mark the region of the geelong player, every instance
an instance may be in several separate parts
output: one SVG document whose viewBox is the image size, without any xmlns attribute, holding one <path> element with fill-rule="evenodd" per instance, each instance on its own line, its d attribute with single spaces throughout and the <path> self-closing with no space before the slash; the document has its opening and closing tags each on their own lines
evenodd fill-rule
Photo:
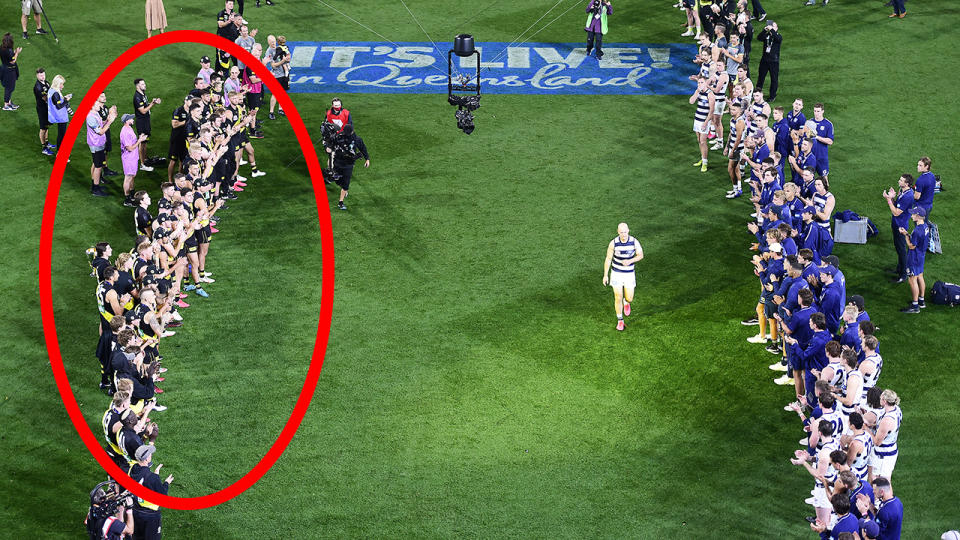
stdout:
<svg viewBox="0 0 960 540">
<path fill-rule="evenodd" d="M 707 77 L 698 76 L 697 81 L 698 85 L 697 89 L 689 99 L 689 104 L 696 104 L 695 118 L 694 119 L 693 130 L 696 135 L 700 151 L 701 159 L 693 165 L 700 167 L 701 172 L 706 172 L 708 165 L 708 143 L 709 125 L 708 118 L 710 114 L 715 108 L 715 98 Z"/>
<path fill-rule="evenodd" d="M 612 285 L 615 297 L 615 309 L 618 321 L 616 327 L 618 331 L 624 330 L 623 315 L 630 316 L 630 303 L 633 299 L 635 284 L 634 264 L 643 258 L 643 251 L 639 242 L 629 234 L 629 229 L 627 223 L 619 223 L 618 228 L 618 235 L 609 243 L 604 266 L 603 286 Z"/>
</svg>

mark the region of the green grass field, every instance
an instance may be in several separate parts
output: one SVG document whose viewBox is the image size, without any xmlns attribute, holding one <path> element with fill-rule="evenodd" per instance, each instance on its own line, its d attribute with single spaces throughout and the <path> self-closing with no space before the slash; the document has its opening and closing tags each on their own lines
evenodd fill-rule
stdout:
<svg viewBox="0 0 960 540">
<path fill-rule="evenodd" d="M 772 385 L 771 355 L 744 340 L 755 330 L 738 324 L 755 306 L 756 285 L 748 261 L 747 204 L 722 198 L 728 181 L 718 152 L 707 175 L 689 166 L 697 157 L 687 96 L 487 96 L 471 137 L 462 136 L 442 95 L 342 95 L 372 155 L 372 167 L 355 173 L 349 212 L 333 215 L 337 278 L 330 343 L 312 407 L 284 456 L 259 483 L 233 501 L 204 511 L 164 511 L 167 538 L 472 537 L 813 538 L 804 520 L 811 477 L 788 462 L 800 433 L 795 416 L 782 410 L 792 390 Z M 882 234 L 864 246 L 837 245 L 849 294 L 862 294 L 877 325 L 886 364 L 879 384 L 899 392 L 905 416 L 893 489 L 905 504 L 904 538 L 933 538 L 958 525 L 960 313 L 934 305 L 913 318 L 896 312 L 907 302 L 908 287 L 889 285 L 882 268 L 895 261 L 882 191 L 927 154 L 948 188 L 934 202 L 945 254 L 927 258 L 927 282 L 960 280 L 955 108 L 960 66 L 955 47 L 960 6 L 910 2 L 908 18 L 890 21 L 879 0 L 836 0 L 827 8 L 803 8 L 801 0 L 766 0 L 765 6 L 784 34 L 779 104 L 823 101 L 836 128 L 830 175 L 838 206 L 872 217 Z M 207 264 L 217 279 L 207 300 L 192 296 L 184 325 L 162 348 L 168 368 L 157 461 L 176 477 L 170 495 L 195 497 L 222 488 L 245 473 L 275 439 L 299 392 L 313 346 L 320 300 L 320 237 L 310 181 L 296 145 L 290 127 L 278 120 L 256 146 L 264 178 L 254 179 L 224 219 Z M 63 409 L 46 358 L 37 297 L 39 226 L 52 159 L 39 155 L 30 87 L 36 66 L 65 75 L 76 100 L 118 53 L 144 37 L 141 4 L 113 5 L 77 0 L 47 5 L 61 43 L 35 35 L 23 44 L 16 113 L 0 113 L 5 142 L 0 151 L 0 243 L 5 246 L 0 334 L 0 537 L 81 538 L 88 491 L 105 476 L 76 434 Z M 53 247 L 53 297 L 60 345 L 74 391 L 95 434 L 108 398 L 97 391 L 96 308 L 83 249 L 102 239 L 126 249 L 132 241 L 132 213 L 117 200 L 90 198 L 88 151 L 80 138 L 61 191 Z M 178 45 L 155 51 L 130 66 L 108 91 L 108 102 L 129 113 L 133 77 L 146 77 L 150 93 L 167 99 L 155 114 L 152 153 L 165 152 L 170 110 L 188 87 L 205 47 Z M 549 2 L 498 3 L 464 28 L 454 27 L 487 5 L 438 0 L 408 4 L 437 41 L 468 30 L 480 41 L 509 41 L 549 7 Z M 284 34 L 292 41 L 378 39 L 316 2 L 285 0 L 258 10 L 248 1 L 246 17 L 265 33 Z M 611 293 L 600 284 L 604 252 L 620 221 L 627 221 L 644 246 L 635 305 L 626 333 L 615 333 Z M 665 2 L 617 3 L 608 42 L 677 43 L 682 16 Z M 395 41 L 425 40 L 400 3 L 362 0 L 335 5 Z M 213 29 L 218 2 L 166 0 L 170 29 Z M 537 41 L 568 42 L 582 39 L 580 7 L 537 35 Z M 292 96 L 314 138 L 331 95 L 299 94 Z M 140 173 L 137 185 L 156 193 L 164 175 Z M 19 36 L 13 4 L 0 20 Z"/>
</svg>

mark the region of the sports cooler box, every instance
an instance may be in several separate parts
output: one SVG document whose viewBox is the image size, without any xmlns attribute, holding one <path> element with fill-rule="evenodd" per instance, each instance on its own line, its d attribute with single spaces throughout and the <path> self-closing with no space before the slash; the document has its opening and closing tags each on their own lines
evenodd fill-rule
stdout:
<svg viewBox="0 0 960 540">
<path fill-rule="evenodd" d="M 868 222 L 866 218 L 858 220 L 852 220 L 845 222 L 839 220 L 835 220 L 834 233 L 834 241 L 839 243 L 860 244 L 865 244 L 867 240 Z"/>
</svg>

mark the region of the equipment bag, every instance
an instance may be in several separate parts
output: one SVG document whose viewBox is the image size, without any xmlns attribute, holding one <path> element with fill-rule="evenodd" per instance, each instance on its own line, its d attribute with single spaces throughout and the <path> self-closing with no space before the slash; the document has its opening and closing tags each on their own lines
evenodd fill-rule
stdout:
<svg viewBox="0 0 960 540">
<path fill-rule="evenodd" d="M 931 301 L 936 304 L 953 306 L 960 305 L 960 285 L 938 281 L 933 286 L 931 293 Z"/>
<path fill-rule="evenodd" d="M 929 229 L 930 239 L 928 248 L 929 253 L 942 254 L 942 249 L 940 236 L 938 227 L 935 223 L 929 222 Z"/>
</svg>

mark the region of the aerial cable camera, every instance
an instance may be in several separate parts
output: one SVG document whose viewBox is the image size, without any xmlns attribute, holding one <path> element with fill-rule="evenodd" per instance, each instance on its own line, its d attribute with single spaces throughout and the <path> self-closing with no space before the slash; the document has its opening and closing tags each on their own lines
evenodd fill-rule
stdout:
<svg viewBox="0 0 960 540">
<path fill-rule="evenodd" d="M 455 114 L 458 128 L 468 135 L 475 129 L 473 112 L 480 107 L 481 90 L 480 69 L 481 62 L 480 51 L 475 48 L 473 36 L 468 34 L 460 34 L 455 37 L 454 46 L 448 53 L 448 101 L 451 105 L 459 107 Z M 453 76 L 453 55 L 464 57 L 476 56 L 476 71 L 474 75 L 460 74 Z"/>
</svg>

